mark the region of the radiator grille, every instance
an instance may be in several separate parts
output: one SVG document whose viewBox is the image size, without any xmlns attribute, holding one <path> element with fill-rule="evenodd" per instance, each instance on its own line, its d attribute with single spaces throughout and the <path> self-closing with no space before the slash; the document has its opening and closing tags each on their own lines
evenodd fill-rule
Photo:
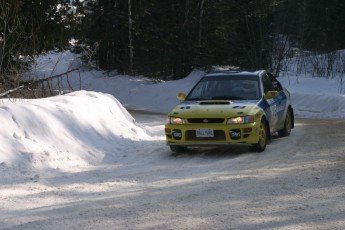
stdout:
<svg viewBox="0 0 345 230">
<path fill-rule="evenodd" d="M 192 118 L 188 119 L 188 122 L 191 123 L 224 123 L 224 118 Z"/>
</svg>

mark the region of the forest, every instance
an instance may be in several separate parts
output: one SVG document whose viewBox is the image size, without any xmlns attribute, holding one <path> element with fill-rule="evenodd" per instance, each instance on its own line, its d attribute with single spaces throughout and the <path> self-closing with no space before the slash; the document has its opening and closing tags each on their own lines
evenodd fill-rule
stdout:
<svg viewBox="0 0 345 230">
<path fill-rule="evenodd" d="M 36 56 L 54 50 L 70 50 L 83 54 L 86 63 L 105 71 L 115 70 L 122 74 L 141 75 L 167 80 L 183 78 L 195 68 L 206 69 L 214 65 L 223 65 L 254 69 L 269 69 L 279 75 L 281 60 L 288 57 L 301 50 L 323 54 L 329 54 L 345 48 L 345 1 L 341 0 L 185 0 L 20 0 L 0 0 L 0 92 L 17 87 L 22 81 L 22 75 Z"/>
</svg>

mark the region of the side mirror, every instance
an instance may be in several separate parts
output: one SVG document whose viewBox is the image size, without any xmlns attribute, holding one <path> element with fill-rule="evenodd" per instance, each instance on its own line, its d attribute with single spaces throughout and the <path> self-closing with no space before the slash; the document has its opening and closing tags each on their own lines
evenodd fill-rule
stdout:
<svg viewBox="0 0 345 230">
<path fill-rule="evenodd" d="M 187 95 L 183 92 L 179 92 L 176 97 L 177 97 L 178 100 L 183 101 L 185 100 L 186 96 Z"/>
<path fill-rule="evenodd" d="M 279 92 L 277 91 L 269 91 L 264 95 L 264 99 L 267 100 L 275 98 L 279 96 Z"/>
</svg>

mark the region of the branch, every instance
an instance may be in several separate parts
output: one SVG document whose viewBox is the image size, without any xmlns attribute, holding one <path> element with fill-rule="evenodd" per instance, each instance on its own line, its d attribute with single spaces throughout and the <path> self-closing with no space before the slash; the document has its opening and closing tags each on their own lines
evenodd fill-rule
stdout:
<svg viewBox="0 0 345 230">
<path fill-rule="evenodd" d="M 47 81 L 57 78 L 62 77 L 60 76 L 66 75 L 71 72 L 76 71 L 80 69 L 80 67 L 78 68 L 72 69 L 66 72 L 56 75 L 46 78 L 37 80 L 27 81 L 21 82 L 21 84 L 20 86 L 2 93 L 0 93 L 0 97 L 4 97 L 11 93 L 12 93 L 29 85 L 33 85 Z"/>
<path fill-rule="evenodd" d="M 51 80 L 57 78 L 62 77 L 60 76 L 66 75 L 72 72 L 76 71 L 80 69 L 80 67 L 78 68 L 72 69 L 66 72 L 56 75 L 41 79 L 29 81 L 25 81 L 21 83 L 24 85 L 24 86 L 32 84 L 40 83 Z"/>
<path fill-rule="evenodd" d="M 7 95 L 20 89 L 24 88 L 24 85 L 22 85 L 18 87 L 7 91 L 0 94 L 0 97 L 3 97 Z"/>
</svg>

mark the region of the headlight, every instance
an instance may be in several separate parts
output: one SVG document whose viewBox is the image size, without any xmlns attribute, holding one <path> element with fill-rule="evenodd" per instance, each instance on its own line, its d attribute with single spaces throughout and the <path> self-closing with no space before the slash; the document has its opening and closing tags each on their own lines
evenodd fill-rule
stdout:
<svg viewBox="0 0 345 230">
<path fill-rule="evenodd" d="M 238 117 L 230 118 L 227 120 L 227 124 L 243 124 L 254 123 L 254 115 L 250 115 L 252 116 L 248 116 Z"/>
<path fill-rule="evenodd" d="M 166 123 L 169 124 L 185 124 L 185 120 L 183 118 L 175 117 L 167 117 Z"/>
</svg>

